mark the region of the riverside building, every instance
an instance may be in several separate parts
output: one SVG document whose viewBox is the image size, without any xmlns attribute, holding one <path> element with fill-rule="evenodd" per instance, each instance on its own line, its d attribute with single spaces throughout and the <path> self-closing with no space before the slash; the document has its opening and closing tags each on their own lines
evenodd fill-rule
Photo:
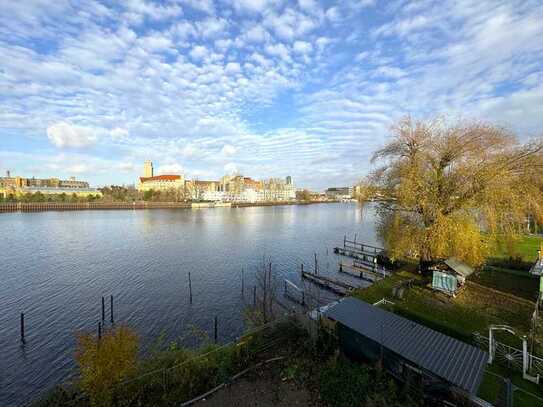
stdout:
<svg viewBox="0 0 543 407">
<path fill-rule="evenodd" d="M 152 190 L 157 191 L 180 190 L 184 190 L 185 184 L 184 176 L 175 174 L 175 175 L 166 174 L 162 175 L 154 175 L 153 165 L 151 161 L 145 161 L 144 166 L 143 176 L 139 178 L 137 185 L 138 191 L 143 192 Z"/>
<path fill-rule="evenodd" d="M 8 170 L 5 177 L 0 177 L 0 196 L 7 198 L 11 195 L 18 196 L 30 193 L 30 194 L 39 193 L 46 195 L 57 194 L 75 195 L 82 197 L 91 195 L 98 196 L 102 195 L 98 189 L 90 188 L 89 183 L 85 181 L 76 180 L 75 177 L 71 177 L 67 180 L 63 180 L 58 178 L 26 178 L 18 176 L 12 176 Z"/>
</svg>

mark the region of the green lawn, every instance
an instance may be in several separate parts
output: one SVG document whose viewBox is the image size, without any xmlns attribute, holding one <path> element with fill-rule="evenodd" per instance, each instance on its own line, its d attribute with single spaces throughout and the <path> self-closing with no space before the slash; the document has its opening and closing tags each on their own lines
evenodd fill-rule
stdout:
<svg viewBox="0 0 543 407">
<path fill-rule="evenodd" d="M 529 235 L 522 235 L 514 244 L 512 256 L 513 257 L 519 256 L 523 261 L 531 263 L 535 262 L 537 258 L 537 251 L 540 247 L 543 242 L 543 237 L 539 236 Z M 507 247 L 503 244 L 497 248 L 497 252 L 491 257 L 496 258 L 500 258 L 502 259 L 512 257 L 508 252 Z"/>
<path fill-rule="evenodd" d="M 409 273 L 401 272 L 389 278 L 377 282 L 368 288 L 358 290 L 352 295 L 369 303 L 374 303 L 384 297 L 394 302 L 394 312 L 421 323 L 446 334 L 465 341 L 471 341 L 474 332 L 486 333 L 489 325 L 494 324 L 506 324 L 512 326 L 520 333 L 524 334 L 528 333 L 530 318 L 533 311 L 533 306 L 526 302 L 516 301 L 505 295 L 500 295 L 483 287 L 467 287 L 455 298 L 451 298 L 425 287 L 415 286 L 406 291 L 402 299 L 395 299 L 392 295 L 392 288 L 401 281 L 411 277 L 418 277 Z"/>
<path fill-rule="evenodd" d="M 513 270 L 489 266 L 471 276 L 470 280 L 482 285 L 507 293 L 532 301 L 537 299 L 539 288 L 539 278 L 532 276 L 525 271 Z"/>
<path fill-rule="evenodd" d="M 523 379 L 521 374 L 516 371 L 512 371 L 500 365 L 493 364 L 487 368 L 483 381 L 479 389 L 478 396 L 489 402 L 494 403 L 499 396 L 503 394 L 505 383 L 503 378 L 509 378 L 513 384 L 518 390 L 514 390 L 514 407 L 543 407 L 543 390 L 541 386 Z"/>
</svg>

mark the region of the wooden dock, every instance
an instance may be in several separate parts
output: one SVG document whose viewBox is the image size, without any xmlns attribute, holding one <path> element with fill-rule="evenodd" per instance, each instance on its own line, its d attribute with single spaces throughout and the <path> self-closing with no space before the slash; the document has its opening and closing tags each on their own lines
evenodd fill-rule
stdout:
<svg viewBox="0 0 543 407">
<path fill-rule="evenodd" d="M 387 274 L 380 273 L 367 268 L 356 267 L 355 265 L 350 265 L 339 262 L 339 272 L 347 274 L 367 281 L 374 282 L 383 279 Z"/>
<path fill-rule="evenodd" d="M 378 255 L 376 254 L 358 251 L 353 249 L 346 248 L 340 247 L 335 247 L 334 249 L 334 253 L 360 260 L 372 262 L 377 259 Z"/>
<path fill-rule="evenodd" d="M 384 250 L 384 248 L 371 245 L 361 242 L 356 242 L 356 234 L 353 240 L 349 240 L 345 234 L 343 248 L 351 250 L 357 252 L 371 254 L 376 255 L 381 254 Z"/>
<path fill-rule="evenodd" d="M 349 293 L 357 287 L 350 284 L 337 280 L 331 278 L 302 271 L 302 277 L 336 294 L 343 296 Z"/>
</svg>

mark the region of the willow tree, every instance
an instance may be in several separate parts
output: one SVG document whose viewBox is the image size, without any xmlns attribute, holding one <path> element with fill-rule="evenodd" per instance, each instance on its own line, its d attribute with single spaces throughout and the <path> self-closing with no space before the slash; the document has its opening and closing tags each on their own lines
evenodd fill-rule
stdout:
<svg viewBox="0 0 543 407">
<path fill-rule="evenodd" d="M 391 258 L 412 258 L 428 261 L 455 256 L 473 265 L 481 264 L 492 246 L 503 241 L 509 241 L 525 227 L 527 215 L 533 215 L 540 223 L 543 219 L 543 197 L 540 189 L 543 176 L 542 142 L 521 144 L 513 133 L 506 129 L 478 122 L 459 122 L 451 125 L 440 119 L 425 122 L 404 118 L 392 128 L 392 139 L 381 149 L 375 153 L 372 161 L 379 166 L 369 177 L 361 196 L 362 201 L 370 195 L 379 199 L 380 233 Z"/>
</svg>

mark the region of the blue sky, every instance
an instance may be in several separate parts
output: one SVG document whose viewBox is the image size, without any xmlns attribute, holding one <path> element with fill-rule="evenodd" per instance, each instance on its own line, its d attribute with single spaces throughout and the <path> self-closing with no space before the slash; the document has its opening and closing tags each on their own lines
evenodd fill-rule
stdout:
<svg viewBox="0 0 543 407">
<path fill-rule="evenodd" d="M 370 153 L 387 141 L 391 124 L 406 113 L 422 119 L 437 115 L 481 119 L 512 128 L 523 141 L 543 133 L 543 1 L 458 0 L 454 1 L 352 0 L 339 1 L 227 0 L 102 1 L 27 0 L 0 3 L 0 168 L 28 177 L 71 176 L 89 180 L 93 185 L 134 183 L 145 159 L 152 159 L 159 173 L 183 171 L 188 178 L 212 179 L 233 171 L 257 178 L 293 176 L 297 185 L 319 189 L 356 182 L 370 170 Z"/>
</svg>

